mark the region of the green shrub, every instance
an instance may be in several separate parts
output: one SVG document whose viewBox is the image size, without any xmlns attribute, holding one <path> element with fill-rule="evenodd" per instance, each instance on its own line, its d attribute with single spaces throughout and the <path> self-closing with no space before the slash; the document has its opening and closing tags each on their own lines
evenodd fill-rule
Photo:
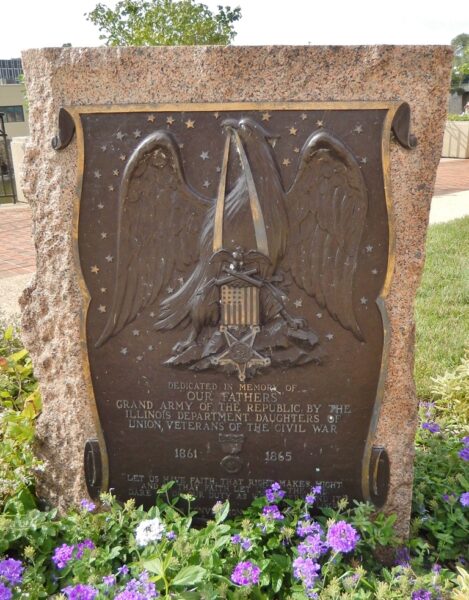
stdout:
<svg viewBox="0 0 469 600">
<path fill-rule="evenodd" d="M 462 115 L 454 114 L 450 114 L 447 116 L 447 120 L 450 121 L 469 121 L 469 115 L 466 114 Z"/>
<path fill-rule="evenodd" d="M 12 326 L 0 329 L 0 512 L 14 510 L 12 504 L 20 503 L 29 508 L 35 506 L 34 487 L 34 470 L 42 468 L 40 462 L 35 458 L 32 448 L 34 433 L 34 421 L 40 410 L 40 399 L 37 381 L 34 377 L 31 361 L 28 352 L 23 348 L 14 328 Z"/>
</svg>

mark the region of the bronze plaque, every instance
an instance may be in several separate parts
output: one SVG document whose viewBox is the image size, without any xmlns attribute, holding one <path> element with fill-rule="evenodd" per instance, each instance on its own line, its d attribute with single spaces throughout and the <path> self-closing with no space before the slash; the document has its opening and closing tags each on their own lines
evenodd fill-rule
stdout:
<svg viewBox="0 0 469 600">
<path fill-rule="evenodd" d="M 85 365 L 89 367 L 90 403 L 95 407 L 100 439 L 88 442 L 84 461 L 90 494 L 111 488 L 122 501 L 130 497 L 147 506 L 153 502 L 156 488 L 173 479 L 178 490 L 196 495 L 200 514 L 209 514 L 215 500 L 229 498 L 235 512 L 244 507 L 274 481 L 280 481 L 290 497 L 303 497 L 313 485 L 322 485 L 323 502 L 333 503 L 342 496 L 384 503 L 388 481 L 386 450 L 372 446 L 378 416 L 386 359 L 386 315 L 383 301 L 389 285 L 393 260 L 390 198 L 387 193 L 388 157 L 392 134 L 409 147 L 407 104 L 358 102 L 321 104 L 291 103 L 93 107 L 72 107 L 61 113 L 61 130 L 54 147 L 67 145 L 75 127 L 83 167 L 76 213 L 77 237 L 77 268 L 81 269 L 84 299 L 83 334 Z"/>
</svg>

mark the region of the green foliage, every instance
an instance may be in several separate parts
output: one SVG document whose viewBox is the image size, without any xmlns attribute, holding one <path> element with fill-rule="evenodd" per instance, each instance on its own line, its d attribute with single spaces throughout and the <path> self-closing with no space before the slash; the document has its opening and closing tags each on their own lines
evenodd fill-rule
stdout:
<svg viewBox="0 0 469 600">
<path fill-rule="evenodd" d="M 450 114 L 447 116 L 447 120 L 450 121 L 469 121 L 469 114 L 460 115 L 454 114 Z"/>
<path fill-rule="evenodd" d="M 131 578 L 145 580 L 144 571 L 162 597 L 183 600 L 197 600 L 202 598 L 303 600 L 307 597 L 305 589 L 293 571 L 293 563 L 299 555 L 299 545 L 303 540 L 296 533 L 297 524 L 311 511 L 302 501 L 279 501 L 278 506 L 283 516 L 283 520 L 268 520 L 263 515 L 263 508 L 268 504 L 266 498 L 258 498 L 242 516 L 227 521 L 228 503 L 216 503 L 213 518 L 203 526 L 194 527 L 190 496 L 169 497 L 171 483 L 158 491 L 155 506 L 146 511 L 129 501 L 122 505 L 109 494 L 102 495 L 102 511 L 93 511 L 72 509 L 59 519 L 56 512 L 24 511 L 0 518 L 0 555 L 21 558 L 25 567 L 22 585 L 15 588 L 15 597 L 47 598 L 68 586 L 87 584 L 98 592 L 97 599 L 113 598 L 128 585 Z M 384 544 L 389 547 L 397 543 L 392 528 L 393 518 L 378 514 L 367 504 L 357 504 L 351 508 L 342 501 L 337 509 L 322 509 L 315 519 L 326 530 L 339 521 L 349 522 L 361 535 L 354 552 L 326 551 L 316 560 L 321 563 L 321 572 L 314 583 L 314 591 L 320 599 L 409 599 L 413 591 L 438 585 L 441 590 L 449 591 L 454 586 L 454 575 L 446 569 L 438 572 L 414 566 L 387 568 L 372 560 L 373 552 Z M 259 581 L 250 586 L 238 585 L 232 581 L 232 573 L 237 564 L 248 561 L 260 569 Z M 155 521 L 163 528 L 158 535 L 142 543 L 137 530 Z M 88 545 L 79 553 L 75 552 L 58 567 L 56 548 L 77 548 L 86 539 Z M 250 545 L 243 548 L 232 536 L 250 540 Z M 116 583 L 110 587 L 102 578 L 116 575 Z M 118 572 L 125 564 L 130 570 L 129 576 Z"/>
<path fill-rule="evenodd" d="M 416 297 L 416 344 L 415 377 L 418 397 L 431 398 L 432 378 L 443 374 L 449 369 L 454 369 L 460 363 L 469 339 L 469 243 L 469 216 L 451 222 L 431 226 L 428 231 L 425 266 L 422 281 Z"/>
<path fill-rule="evenodd" d="M 444 375 L 432 378 L 432 386 L 431 391 L 435 404 L 435 408 L 439 416 L 444 419 L 445 423 L 452 426 L 454 430 L 461 430 L 463 426 L 469 424 L 469 348 L 462 359 L 460 364 L 454 369 L 450 371 L 446 371 Z"/>
<path fill-rule="evenodd" d="M 441 430 L 434 433 L 422 428 L 418 430 L 416 444 L 416 456 L 414 480 L 413 509 L 413 533 L 424 538 L 426 543 L 417 550 L 423 555 L 430 554 L 436 561 L 455 561 L 460 557 L 469 558 L 467 542 L 469 538 L 469 509 L 461 504 L 461 495 L 469 490 L 469 461 L 465 460 L 460 454 L 465 445 L 462 440 L 469 432 L 463 428 L 467 421 L 460 421 L 452 416 L 445 422 L 448 413 L 440 411 L 434 403 L 425 403 L 422 407 L 424 423 L 435 424 L 435 418 L 441 423 Z"/>
<path fill-rule="evenodd" d="M 451 85 L 453 90 L 458 90 L 469 75 L 469 34 L 463 33 L 455 37 L 451 42 L 454 52 Z"/>
<path fill-rule="evenodd" d="M 241 8 L 235 8 L 218 6 L 217 12 L 213 12 L 204 4 L 190 0 L 119 0 L 114 10 L 101 3 L 97 4 L 93 11 L 85 15 L 101 32 L 100 39 L 105 40 L 106 45 L 117 46 L 204 45 L 228 45 L 235 37 L 234 23 L 241 18 Z"/>
<path fill-rule="evenodd" d="M 18 503 L 28 508 L 35 506 L 33 469 L 41 468 L 39 461 L 35 458 L 32 449 L 34 433 L 34 421 L 40 411 L 41 406 L 38 385 L 34 377 L 31 361 L 27 351 L 23 347 L 12 325 L 5 328 L 0 327 L 0 511 L 17 510 L 14 506 Z"/>
</svg>

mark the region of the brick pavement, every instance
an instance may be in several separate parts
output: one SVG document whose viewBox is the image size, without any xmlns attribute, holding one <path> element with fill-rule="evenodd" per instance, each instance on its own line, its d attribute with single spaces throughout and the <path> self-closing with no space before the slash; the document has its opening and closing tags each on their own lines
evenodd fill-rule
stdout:
<svg viewBox="0 0 469 600">
<path fill-rule="evenodd" d="M 15 205 L 0 205 L 0 279 L 33 272 L 35 271 L 35 252 L 31 235 L 31 212 L 29 206 L 22 204 Z"/>
<path fill-rule="evenodd" d="M 31 236 L 31 215 L 29 207 L 22 204 L 14 205 L 0 205 L 0 279 L 35 272 L 35 254 Z M 459 159 L 442 159 L 438 169 L 435 188 L 435 195 L 439 196 L 462 191 L 469 190 L 469 160 Z"/>
</svg>

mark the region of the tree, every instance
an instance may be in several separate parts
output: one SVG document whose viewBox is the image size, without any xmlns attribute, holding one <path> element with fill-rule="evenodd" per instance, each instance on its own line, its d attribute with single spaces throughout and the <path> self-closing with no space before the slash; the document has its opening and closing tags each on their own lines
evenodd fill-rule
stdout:
<svg viewBox="0 0 469 600">
<path fill-rule="evenodd" d="M 213 12 L 204 4 L 190 0 L 120 0 L 114 10 L 101 3 L 97 4 L 93 11 L 85 15 L 87 19 L 99 27 L 100 37 L 109 46 L 125 46 L 134 45 L 138 46 L 181 45 L 228 45 L 235 37 L 234 23 L 241 18 L 241 7 L 234 8 L 219 6 L 217 12 Z"/>
<path fill-rule="evenodd" d="M 455 91 L 462 86 L 466 79 L 469 79 L 469 34 L 462 33 L 455 37 L 451 42 L 454 52 L 452 72 L 452 82 L 451 80 L 452 87 Z"/>
</svg>

